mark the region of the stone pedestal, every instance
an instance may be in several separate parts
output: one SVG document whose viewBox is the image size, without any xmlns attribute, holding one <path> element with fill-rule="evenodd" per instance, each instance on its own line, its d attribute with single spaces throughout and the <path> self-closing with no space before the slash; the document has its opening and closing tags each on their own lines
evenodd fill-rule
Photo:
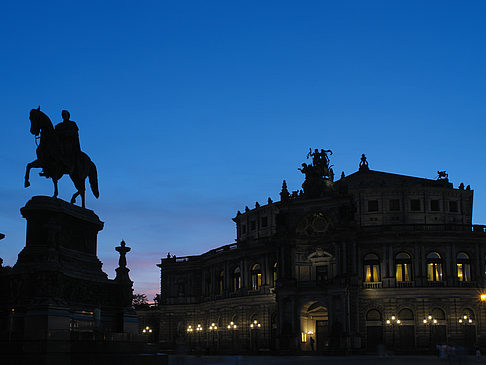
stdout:
<svg viewBox="0 0 486 365">
<path fill-rule="evenodd" d="M 101 269 L 102 265 L 97 256 L 97 234 L 103 227 L 103 223 L 93 211 L 69 204 L 59 199 L 41 196 L 35 196 L 21 209 L 21 213 L 27 221 L 26 247 L 20 252 L 15 268 L 15 272 L 29 272 L 42 270 L 55 271 L 61 271 L 65 274 L 78 279 L 103 281 L 107 280 L 107 276 Z"/>
<path fill-rule="evenodd" d="M 10 354 L 15 359 L 39 359 L 34 363 L 45 364 L 74 364 L 83 357 L 90 358 L 91 364 L 101 352 L 106 363 L 110 362 L 106 354 L 136 353 L 139 345 L 136 340 L 137 324 L 135 313 L 131 307 L 132 283 L 127 274 L 117 280 L 110 280 L 102 270 L 102 264 L 97 257 L 97 234 L 103 227 L 103 223 L 93 211 L 78 207 L 55 198 L 39 196 L 33 198 L 20 210 L 27 223 L 26 245 L 19 255 L 17 262 L 9 274 L 0 277 L 0 287 L 6 291 L 7 299 L 0 302 L 0 309 L 3 316 L 2 323 L 7 323 L 8 331 L 0 332 L 1 354 Z"/>
</svg>

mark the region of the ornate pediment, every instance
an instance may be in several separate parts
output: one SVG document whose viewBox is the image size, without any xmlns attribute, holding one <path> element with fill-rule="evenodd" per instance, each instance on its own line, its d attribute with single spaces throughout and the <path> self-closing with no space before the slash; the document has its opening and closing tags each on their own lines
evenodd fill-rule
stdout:
<svg viewBox="0 0 486 365">
<path fill-rule="evenodd" d="M 314 252 L 310 253 L 307 258 L 310 261 L 315 264 L 321 262 L 327 262 L 331 261 L 333 257 L 332 254 L 331 254 L 320 247 L 317 247 Z"/>
</svg>

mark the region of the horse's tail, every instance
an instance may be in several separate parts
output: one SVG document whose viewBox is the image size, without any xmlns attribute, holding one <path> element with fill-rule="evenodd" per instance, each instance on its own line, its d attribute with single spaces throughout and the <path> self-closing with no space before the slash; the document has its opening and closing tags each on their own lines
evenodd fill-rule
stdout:
<svg viewBox="0 0 486 365">
<path fill-rule="evenodd" d="M 97 170 L 95 164 L 91 161 L 90 160 L 89 172 L 88 177 L 89 175 L 89 182 L 93 193 L 96 198 L 99 198 L 98 179 L 97 174 Z"/>
</svg>

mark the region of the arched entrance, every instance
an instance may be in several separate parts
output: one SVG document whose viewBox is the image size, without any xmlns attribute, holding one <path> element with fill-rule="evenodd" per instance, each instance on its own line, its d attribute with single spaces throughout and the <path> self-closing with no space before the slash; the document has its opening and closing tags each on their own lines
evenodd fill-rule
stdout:
<svg viewBox="0 0 486 365">
<path fill-rule="evenodd" d="M 328 324 L 329 322 L 328 309 L 318 302 L 310 302 L 304 305 L 301 311 L 300 321 L 301 333 L 301 349 L 304 351 L 320 351 L 318 352 L 326 351 L 329 347 L 329 342 L 330 338 L 329 333 L 329 328 Z"/>
</svg>

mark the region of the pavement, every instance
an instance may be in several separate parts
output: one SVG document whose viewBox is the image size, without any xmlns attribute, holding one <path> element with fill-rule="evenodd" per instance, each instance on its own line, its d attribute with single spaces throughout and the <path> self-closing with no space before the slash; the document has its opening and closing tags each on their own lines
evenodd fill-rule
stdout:
<svg viewBox="0 0 486 365">
<path fill-rule="evenodd" d="M 169 355 L 169 365 L 289 365 L 293 364 L 334 365 L 385 365 L 389 364 L 394 365 L 463 365 L 486 364 L 486 357 L 481 358 L 478 362 L 474 356 L 466 356 L 459 358 L 439 360 L 436 356 L 398 356 L 388 357 L 368 356 L 364 355 L 360 356 L 203 356 Z"/>
</svg>

